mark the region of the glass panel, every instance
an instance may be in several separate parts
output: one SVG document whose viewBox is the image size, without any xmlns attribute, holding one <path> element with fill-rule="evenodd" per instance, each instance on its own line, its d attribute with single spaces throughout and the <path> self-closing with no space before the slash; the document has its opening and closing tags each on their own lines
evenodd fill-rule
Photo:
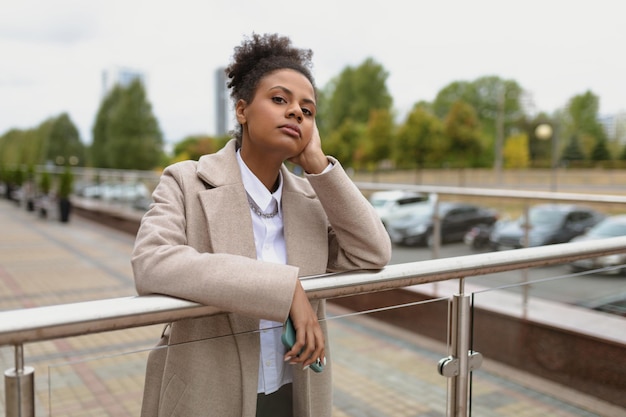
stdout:
<svg viewBox="0 0 626 417">
<path fill-rule="evenodd" d="M 473 348 L 484 355 L 483 367 L 473 373 L 472 398 L 472 416 L 509 415 L 517 410 L 524 410 L 525 415 L 600 416 L 626 415 L 624 356 L 626 352 L 626 321 L 624 310 L 619 308 L 626 298 L 626 283 L 621 276 L 609 275 L 604 271 L 572 273 L 572 265 L 557 265 L 471 278 L 467 287 L 473 294 Z"/>
<path fill-rule="evenodd" d="M 360 416 L 445 416 L 447 380 L 438 374 L 437 367 L 439 360 L 448 355 L 446 347 L 448 303 L 447 299 L 440 299 L 433 302 L 409 303 L 379 310 L 373 309 L 355 314 L 344 307 L 368 306 L 372 307 L 389 298 L 405 299 L 410 298 L 424 298 L 421 294 L 408 291 L 390 291 L 381 293 L 335 300 L 343 305 L 328 302 L 328 325 L 333 367 L 334 396 L 333 417 Z"/>
<path fill-rule="evenodd" d="M 365 305 L 376 307 L 360 312 L 349 310 L 345 302 L 341 305 L 328 302 L 327 307 L 334 390 L 333 416 L 371 416 L 375 415 L 414 416 L 441 416 L 445 415 L 447 379 L 437 373 L 438 360 L 448 355 L 446 349 L 448 302 L 447 298 L 424 302 L 412 301 L 399 306 L 380 308 L 380 299 L 373 301 L 370 295 Z M 153 326 L 148 329 L 134 329 L 132 336 L 123 331 L 70 339 L 55 342 L 62 360 L 48 364 L 47 381 L 41 381 L 44 372 L 40 372 L 38 384 L 38 401 L 45 406 L 39 415 L 80 417 L 85 416 L 138 416 L 141 405 L 147 356 L 159 335 L 162 327 Z M 424 299 L 423 295 L 416 292 L 397 293 L 389 291 L 385 295 L 393 295 L 402 301 Z M 219 343 L 219 338 L 175 345 L 169 349 L 185 349 L 196 343 Z M 236 337 L 257 337 L 255 333 L 243 333 Z"/>
<path fill-rule="evenodd" d="M 42 367 L 36 370 L 36 392 L 39 408 L 43 408 L 47 411 L 36 415 L 80 417 L 87 416 L 139 416 L 144 385 L 146 364 L 149 353 L 159 339 L 163 325 L 145 327 L 51 341 L 49 346 L 57 352 L 45 354 L 48 359 L 47 368 Z"/>
</svg>

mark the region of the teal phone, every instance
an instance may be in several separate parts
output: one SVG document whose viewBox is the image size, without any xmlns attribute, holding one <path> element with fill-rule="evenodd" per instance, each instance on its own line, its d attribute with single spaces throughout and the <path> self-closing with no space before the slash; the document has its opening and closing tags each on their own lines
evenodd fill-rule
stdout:
<svg viewBox="0 0 626 417">
<path fill-rule="evenodd" d="M 283 326 L 283 330 L 281 338 L 283 343 L 287 349 L 291 349 L 296 341 L 296 334 L 295 329 L 292 322 L 290 318 L 288 318 Z M 318 358 L 316 362 L 310 365 L 310 369 L 318 373 L 323 371 L 324 366 L 323 365 L 319 358 Z"/>
</svg>

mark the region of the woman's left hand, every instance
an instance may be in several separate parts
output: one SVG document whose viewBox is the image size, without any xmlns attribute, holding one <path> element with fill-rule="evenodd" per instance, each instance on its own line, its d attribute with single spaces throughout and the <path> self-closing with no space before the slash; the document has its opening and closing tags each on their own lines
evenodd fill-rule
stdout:
<svg viewBox="0 0 626 417">
<path fill-rule="evenodd" d="M 319 174 L 328 166 L 329 162 L 321 147 L 321 140 L 317 126 L 315 123 L 312 136 L 308 143 L 302 151 L 301 153 L 289 159 L 289 161 L 302 167 L 306 173 L 313 174 Z"/>
</svg>

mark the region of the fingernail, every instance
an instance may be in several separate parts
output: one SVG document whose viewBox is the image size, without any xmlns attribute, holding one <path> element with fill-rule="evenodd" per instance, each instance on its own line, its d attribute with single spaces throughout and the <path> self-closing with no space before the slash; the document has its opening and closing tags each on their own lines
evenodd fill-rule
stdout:
<svg viewBox="0 0 626 417">
<path fill-rule="evenodd" d="M 290 356 L 288 356 L 284 358 L 284 362 L 287 362 L 291 360 L 293 358 Z"/>
<path fill-rule="evenodd" d="M 325 358 L 324 356 L 323 361 L 324 367 L 326 364 L 326 356 Z"/>
<path fill-rule="evenodd" d="M 307 365 L 303 367 L 302 370 L 305 371 L 303 370 L 308 370 L 310 367 L 310 365 Z"/>
</svg>

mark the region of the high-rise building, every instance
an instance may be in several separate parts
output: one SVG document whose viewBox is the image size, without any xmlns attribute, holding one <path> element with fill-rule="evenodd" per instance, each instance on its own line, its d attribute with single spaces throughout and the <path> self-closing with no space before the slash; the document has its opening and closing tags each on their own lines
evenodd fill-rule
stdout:
<svg viewBox="0 0 626 417">
<path fill-rule="evenodd" d="M 228 125 L 229 103 L 229 96 L 228 94 L 226 76 L 224 67 L 218 67 L 215 73 L 215 95 L 216 103 L 215 101 L 216 114 L 215 112 L 216 120 L 216 136 L 222 136 L 227 134 L 229 130 Z"/>
<path fill-rule="evenodd" d="M 605 116 L 600 118 L 600 123 L 602 124 L 609 139 L 621 144 L 626 144 L 626 112 L 618 112 L 620 113 Z"/>
</svg>

